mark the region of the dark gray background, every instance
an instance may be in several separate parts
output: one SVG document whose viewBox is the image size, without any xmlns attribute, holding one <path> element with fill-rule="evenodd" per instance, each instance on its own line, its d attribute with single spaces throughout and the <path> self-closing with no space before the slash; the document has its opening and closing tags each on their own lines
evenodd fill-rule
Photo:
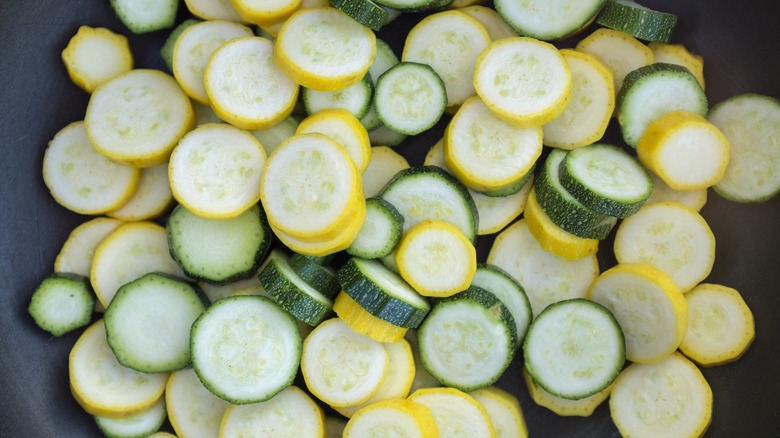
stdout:
<svg viewBox="0 0 780 438">
<path fill-rule="evenodd" d="M 67 354 L 82 330 L 55 339 L 36 327 L 26 311 L 31 293 L 42 279 L 51 273 L 55 256 L 71 229 L 90 218 L 69 212 L 54 202 L 41 179 L 41 162 L 47 142 L 66 124 L 83 119 L 88 95 L 70 82 L 59 55 L 79 25 L 101 26 L 129 36 L 137 67 L 164 68 L 158 53 L 168 31 L 135 36 L 114 17 L 107 0 L 43 0 L 31 2 L 0 1 L 0 157 L 0 350 L 0 437 L 50 437 L 101 436 L 91 418 L 75 403 L 68 389 Z M 714 393 L 714 413 L 707 437 L 757 437 L 780 436 L 780 380 L 777 375 L 780 350 L 777 334 L 780 305 L 780 232 L 780 198 L 761 204 L 735 204 L 710 191 L 708 204 L 702 210 L 718 241 L 715 266 L 707 281 L 738 288 L 756 318 L 756 339 L 746 354 L 736 363 L 702 370 Z M 768 0 L 739 2 L 724 0 L 696 1 L 644 0 L 645 6 L 678 14 L 680 18 L 673 39 L 705 58 L 706 93 L 711 106 L 733 95 L 751 91 L 780 98 L 780 38 L 777 31 L 776 4 Z M 519 396 L 531 437 L 595 437 L 618 436 L 605 402 L 590 418 L 562 418 L 530 401 L 520 373 L 521 354 L 497 384 Z M 429 147 L 442 135 L 445 119 L 429 133 L 410 138 L 397 148 L 414 165 L 421 164 Z M 400 53 L 405 32 L 423 16 L 408 14 L 378 34 Z M 484 261 L 493 237 L 478 240 L 479 260 Z M 615 261 L 609 255 L 609 239 L 600 262 L 605 270 Z M 614 125 L 605 140 L 623 144 Z M 572 47 L 577 38 L 561 43 L 561 47 Z M 180 20 L 188 16 L 182 1 Z"/>
</svg>

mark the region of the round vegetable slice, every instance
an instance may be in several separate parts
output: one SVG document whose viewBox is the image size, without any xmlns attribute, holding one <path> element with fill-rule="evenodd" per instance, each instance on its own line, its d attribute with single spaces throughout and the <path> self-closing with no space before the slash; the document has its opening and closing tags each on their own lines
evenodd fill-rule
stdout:
<svg viewBox="0 0 780 438">
<path fill-rule="evenodd" d="M 674 352 L 663 360 L 652 364 L 635 363 L 628 366 L 615 381 L 609 402 L 612 419 L 622 435 L 641 438 L 692 437 L 703 436 L 711 420 L 713 399 L 712 390 L 699 369 L 693 363 L 678 352 Z"/>
<path fill-rule="evenodd" d="M 204 73 L 204 83 L 207 96 L 216 115 L 226 122 L 243 129 L 268 129 L 290 115 L 297 101 L 299 86 L 287 77 L 276 65 L 273 59 L 273 42 L 264 38 L 256 37 L 240 37 L 231 40 L 218 47 L 210 57 Z"/>
<path fill-rule="evenodd" d="M 571 83 L 570 68 L 556 47 L 551 44 L 528 37 L 517 37 L 498 40 L 491 43 L 478 57 L 474 77 L 474 83 L 477 93 L 491 110 L 501 119 L 522 128 L 538 127 L 556 118 L 567 106 L 571 98 Z"/>
<path fill-rule="evenodd" d="M 117 75 L 132 70 L 134 60 L 126 37 L 101 27 L 94 28 L 83 24 L 69 41 L 62 53 L 62 58 L 71 80 L 81 88 L 90 93 L 101 83 Z"/>
<path fill-rule="evenodd" d="M 389 357 L 383 344 L 353 330 L 340 318 L 332 318 L 318 325 L 307 337 L 304 343 L 301 361 L 301 370 L 308 389 L 319 399 L 332 406 L 349 406 L 362 403 L 378 391 L 385 379 L 389 363 Z"/>
<path fill-rule="evenodd" d="M 269 400 L 253 404 L 228 406 L 222 419 L 219 432 L 220 436 L 232 436 L 237 437 L 254 436 L 306 437 L 325 436 L 325 420 L 323 410 L 310 396 L 296 386 L 289 386 Z"/>
<path fill-rule="evenodd" d="M 43 179 L 53 198 L 61 205 L 75 212 L 83 214 L 104 214 L 125 204 L 137 191 L 141 175 L 141 169 L 116 163 L 97 151 L 87 136 L 83 122 L 73 122 L 59 131 L 50 142 L 43 156 Z"/>
<path fill-rule="evenodd" d="M 628 34 L 643 40 L 668 43 L 679 18 L 674 14 L 652 10 L 632 0 L 607 0 L 596 21 L 600 25 Z"/>
<path fill-rule="evenodd" d="M 204 386 L 221 398 L 235 405 L 261 402 L 269 399 L 291 385 L 297 373 L 301 355 L 301 336 L 295 318 L 270 299 L 257 295 L 240 295 L 221 299 L 216 302 L 196 320 L 191 329 L 191 347 L 193 368 Z"/>
<path fill-rule="evenodd" d="M 377 402 L 367 406 L 356 412 L 348 422 L 344 430 L 344 437 L 353 438 L 379 435 L 388 430 L 403 430 L 411 436 L 423 438 L 432 438 L 440 435 L 433 416 L 428 408 L 412 401 L 397 398 Z"/>
<path fill-rule="evenodd" d="M 685 111 L 672 111 L 649 125 L 637 144 L 637 157 L 648 169 L 660 177 L 671 188 L 677 190 L 696 190 L 705 189 L 722 181 L 729 160 L 730 142 L 717 127 L 698 114 Z"/>
<path fill-rule="evenodd" d="M 648 204 L 635 214 L 622 222 L 617 231 L 614 244 L 614 253 L 618 263 L 646 263 L 666 273 L 682 291 L 686 292 L 705 279 L 711 273 L 715 256 L 715 238 L 709 226 L 699 213 L 687 206 L 671 202 Z"/>
<path fill-rule="evenodd" d="M 680 351 L 698 364 L 704 366 L 716 366 L 736 360 L 748 349 L 755 336 L 755 325 L 752 313 L 737 290 L 721 285 L 709 283 L 701 283 L 685 294 L 689 312 L 689 322 L 688 329 L 680 345 Z"/>
<path fill-rule="evenodd" d="M 148 167 L 165 163 L 169 158 L 173 149 L 184 134 L 191 130 L 195 122 L 193 109 L 187 96 L 174 78 L 158 70 L 142 69 L 135 69 L 114 77 L 103 83 L 94 90 L 89 101 L 84 122 L 86 133 L 96 150 L 113 161 L 136 167 Z"/>
<path fill-rule="evenodd" d="M 202 292 L 191 284 L 183 280 L 155 273 L 149 273 L 120 287 L 104 313 L 105 328 L 107 341 L 121 365 L 146 373 L 154 373 L 174 371 L 186 367 L 190 362 L 190 328 L 195 320 L 209 305 L 208 300 Z"/>
<path fill-rule="evenodd" d="M 746 93 L 732 97 L 714 106 L 709 113 L 708 119 L 721 130 L 731 143 L 729 162 L 722 180 L 713 187 L 718 194 L 727 199 L 737 202 L 760 202 L 768 200 L 780 192 L 780 173 L 776 172 L 780 158 L 779 148 L 776 140 L 780 134 L 780 100 L 772 97 L 750 93 Z"/>
<path fill-rule="evenodd" d="M 160 373 L 152 374 L 142 373 L 120 365 L 106 341 L 106 334 L 103 319 L 99 319 L 85 330 L 79 337 L 69 354 L 69 377 L 71 392 L 78 403 L 88 414 L 116 417 L 138 414 L 154 405 L 163 394 L 169 373 Z"/>
<path fill-rule="evenodd" d="M 601 274 L 592 284 L 588 292 L 588 298 L 605 307 L 613 314 L 623 331 L 625 338 L 625 357 L 632 362 L 650 363 L 662 360 L 678 348 L 688 326 L 688 309 L 684 296 L 668 275 L 649 265 L 638 263 L 621 263 Z"/>
<path fill-rule="evenodd" d="M 284 141 L 270 157 L 263 173 L 260 189 L 261 200 L 270 224 L 275 228 L 293 237 L 306 241 L 314 242 L 332 239 L 342 234 L 346 225 L 352 223 L 361 205 L 365 208 L 360 176 L 354 163 L 344 148 L 326 135 L 314 132 L 292 136 Z"/>
<path fill-rule="evenodd" d="M 236 217 L 260 201 L 260 183 L 266 160 L 265 151 L 255 137 L 245 131 L 227 124 L 209 124 L 202 125 L 185 135 L 171 156 L 169 164 L 169 181 L 175 199 L 192 213 L 205 218 L 224 219 Z"/>
<path fill-rule="evenodd" d="M 330 91 L 346 88 L 360 80 L 368 70 L 375 56 L 376 50 L 376 37 L 372 31 L 337 9 L 329 7 L 316 7 L 299 10 L 285 21 L 276 38 L 274 53 L 274 58 L 279 66 L 292 80 L 305 87 L 321 91 Z"/>
<path fill-rule="evenodd" d="M 580 298 L 561 301 L 548 306 L 534 319 L 529 328 L 523 346 L 526 370 L 545 390 L 559 397 L 569 399 L 580 399 L 591 396 L 607 388 L 614 380 L 622 368 L 625 361 L 625 342 L 620 325 L 610 311 L 595 302 Z"/>
<path fill-rule="evenodd" d="M 395 258 L 401 277 L 423 296 L 447 297 L 464 290 L 469 286 L 476 270 L 476 249 L 466 236 L 454 225 L 446 221 L 430 219 L 423 221 L 411 228 L 404 234 L 395 251 Z"/>
</svg>

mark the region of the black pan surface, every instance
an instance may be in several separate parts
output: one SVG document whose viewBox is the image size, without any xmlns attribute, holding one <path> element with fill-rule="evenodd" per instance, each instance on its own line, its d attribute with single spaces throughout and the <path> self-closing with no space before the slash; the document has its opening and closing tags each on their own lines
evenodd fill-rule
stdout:
<svg viewBox="0 0 780 438">
<path fill-rule="evenodd" d="M 137 67 L 165 69 L 158 52 L 169 31 L 133 36 L 113 14 L 107 0 L 44 0 L 34 1 L 0 1 L 0 169 L 0 424 L 0 437 L 81 437 L 102 436 L 91 417 L 82 411 L 69 392 L 67 363 L 69 351 L 82 330 L 56 338 L 37 328 L 26 310 L 31 294 L 39 282 L 52 271 L 55 257 L 72 228 L 91 218 L 69 212 L 54 201 L 42 181 L 41 166 L 45 145 L 61 127 L 83 118 L 89 96 L 70 82 L 59 55 L 79 25 L 101 26 L 129 36 Z M 706 437 L 780 437 L 780 344 L 777 323 L 780 306 L 780 196 L 762 204 L 739 204 L 725 200 L 710 190 L 709 199 L 702 211 L 717 238 L 716 264 L 707 281 L 739 289 L 756 318 L 756 339 L 745 355 L 737 362 L 702 370 L 714 393 L 714 412 Z M 672 39 L 705 59 L 706 92 L 710 106 L 740 93 L 753 92 L 780 98 L 780 34 L 777 30 L 777 4 L 768 0 L 738 2 L 727 0 L 644 0 L 644 6 L 677 14 L 680 20 Z M 619 437 L 605 402 L 589 418 L 561 417 L 531 402 L 521 375 L 522 355 L 518 356 L 497 385 L 515 394 L 521 402 L 531 437 Z M 443 134 L 444 120 L 430 132 L 408 139 L 396 149 L 414 165 L 421 164 L 428 148 Z M 400 54 L 405 34 L 423 15 L 407 14 L 378 33 Z M 481 238 L 478 244 L 479 261 L 485 261 L 493 236 Z M 623 141 L 614 125 L 604 139 L 619 144 Z M 615 262 L 606 254 L 600 258 L 603 270 Z M 562 47 L 573 47 L 576 38 L 558 44 Z M 183 1 L 180 11 L 180 21 L 188 16 Z"/>
</svg>

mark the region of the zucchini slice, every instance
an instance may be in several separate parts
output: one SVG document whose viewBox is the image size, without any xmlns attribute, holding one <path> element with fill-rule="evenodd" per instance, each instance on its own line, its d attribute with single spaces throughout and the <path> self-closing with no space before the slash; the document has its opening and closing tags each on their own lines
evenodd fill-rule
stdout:
<svg viewBox="0 0 780 438">
<path fill-rule="evenodd" d="M 342 290 L 336 297 L 334 301 L 333 309 L 337 316 L 353 329 L 357 332 L 365 335 L 379 342 L 394 343 L 402 339 L 408 330 L 408 328 L 397 326 L 372 315 L 361 306 Z"/>
<path fill-rule="evenodd" d="M 96 299 L 88 278 L 74 274 L 53 274 L 42 281 L 33 293 L 27 310 L 39 327 L 55 336 L 60 336 L 71 331 L 85 326 L 89 324 L 95 308 Z"/>
<path fill-rule="evenodd" d="M 483 405 L 496 431 L 497 436 L 511 436 L 521 438 L 528 438 L 528 432 L 523 413 L 522 408 L 516 396 L 496 386 L 490 386 L 468 393 L 471 396 Z"/>
<path fill-rule="evenodd" d="M 609 216 L 624 218 L 636 213 L 642 206 L 652 191 L 652 181 L 648 172 L 636 157 L 616 146 L 601 143 L 593 144 L 568 152 L 559 166 L 559 180 L 561 185 L 574 197 L 588 208 Z"/>
<path fill-rule="evenodd" d="M 471 437 L 477 437 L 496 438 L 496 434 L 487 412 L 482 404 L 466 393 L 455 388 L 439 387 L 437 388 L 421 388 L 412 393 L 407 399 L 427 407 L 433 415 L 440 435 L 447 436 L 456 436 L 459 432 Z"/>
<path fill-rule="evenodd" d="M 695 76 L 684 67 L 674 64 L 654 63 L 629 72 L 626 76 L 616 98 L 616 106 L 618 110 L 618 119 L 625 142 L 630 146 L 636 148 L 638 142 L 650 124 L 671 111 L 683 110 L 706 116 L 708 112 L 708 102 L 704 91 Z"/>
<path fill-rule="evenodd" d="M 191 347 L 193 368 L 204 386 L 219 397 L 235 405 L 261 402 L 269 399 L 289 386 L 297 374 L 302 348 L 301 336 L 295 318 L 270 299 L 257 295 L 243 295 L 228 297 L 218 300 L 196 320 L 191 329 Z"/>
<path fill-rule="evenodd" d="M 204 81 L 204 74 L 211 54 L 225 42 L 240 37 L 250 37 L 254 35 L 250 28 L 238 22 L 223 20 L 209 20 L 193 24 L 182 31 L 174 46 L 172 61 L 172 72 L 182 89 L 193 99 L 206 105 L 210 104 Z"/>
<path fill-rule="evenodd" d="M 406 339 L 402 338 L 396 341 L 384 343 L 389 359 L 387 374 L 379 390 L 367 400 L 359 405 L 340 407 L 334 407 L 335 410 L 347 418 L 351 418 L 361 409 L 371 404 L 390 399 L 402 399 L 407 397 L 413 382 L 416 372 L 414 356 L 410 343 Z"/>
<path fill-rule="evenodd" d="M 198 217 L 182 206 L 178 206 L 169 216 L 166 225 L 171 254 L 190 278 L 214 284 L 224 284 L 248 278 L 256 273 L 270 249 L 273 235 L 265 217 L 265 213 L 259 205 L 254 205 L 237 217 L 228 219 L 210 219 Z"/>
<path fill-rule="evenodd" d="M 572 94 L 570 68 L 557 48 L 551 44 L 528 37 L 515 37 L 494 41 L 478 56 L 474 77 L 474 84 L 477 93 L 496 116 L 506 122 L 522 128 L 538 127 L 558 117 L 569 104 Z"/>
<path fill-rule="evenodd" d="M 719 103 L 712 108 L 708 116 L 709 121 L 719 128 L 731 143 L 729 162 L 722 180 L 713 187 L 716 193 L 729 200 L 742 203 L 767 201 L 780 191 L 780 174 L 776 170 L 780 164 L 780 149 L 776 140 L 780 134 L 780 100 L 773 97 L 751 93 L 738 95 Z"/>
<path fill-rule="evenodd" d="M 755 324 L 753 314 L 737 290 L 721 285 L 709 283 L 701 283 L 684 295 L 688 304 L 689 316 L 688 328 L 679 348 L 681 352 L 701 366 L 713 366 L 735 361 L 748 349 L 755 337 Z"/>
<path fill-rule="evenodd" d="M 373 31 L 357 22 L 348 15 L 332 7 L 301 8 L 286 20 L 276 36 L 274 58 L 277 64 L 290 79 L 305 87 L 321 91 L 332 91 L 346 88 L 361 80 L 368 70 L 375 56 L 376 50 L 376 37 Z"/>
<path fill-rule="evenodd" d="M 441 78 L 430 65 L 408 61 L 398 63 L 390 68 L 378 78 L 374 98 L 374 103 L 377 115 L 383 124 L 394 131 L 408 135 L 419 134 L 435 125 L 444 113 L 447 103 L 445 85 Z"/>
<path fill-rule="evenodd" d="M 143 411 L 130 416 L 117 418 L 106 416 L 94 416 L 95 423 L 105 436 L 111 438 L 119 438 L 141 436 L 147 437 L 159 430 L 167 417 L 166 403 L 164 397 L 160 397 L 156 403 L 147 409 Z"/>
<path fill-rule="evenodd" d="M 177 81 L 169 75 L 157 70 L 143 69 L 135 69 L 114 77 L 103 83 L 93 91 L 88 104 L 84 124 L 87 136 L 97 151 L 113 161 L 134 167 L 148 167 L 165 163 L 169 158 L 172 151 L 184 134 L 191 130 L 195 122 L 194 113 L 189 100 Z"/>
<path fill-rule="evenodd" d="M 497 235 L 488 255 L 487 263 L 503 269 L 523 286 L 535 316 L 553 302 L 571 298 L 586 298 L 589 285 L 599 276 L 598 258 L 594 254 L 572 261 L 567 260 L 542 248 L 530 232 L 526 219 L 520 219 Z"/>
<path fill-rule="evenodd" d="M 637 144 L 637 157 L 646 168 L 660 177 L 671 188 L 677 190 L 698 190 L 705 189 L 718 183 L 723 179 L 728 164 L 731 144 L 727 137 L 713 124 L 701 115 L 686 111 L 672 111 L 649 125 Z"/>
<path fill-rule="evenodd" d="M 303 280 L 326 297 L 331 299 L 335 297 L 341 289 L 335 270 L 328 265 L 329 261 L 323 260 L 316 260 L 317 258 L 304 255 L 300 253 L 294 253 L 289 257 L 288 262 L 291 269 Z"/>
<path fill-rule="evenodd" d="M 560 301 L 545 308 L 531 323 L 523 345 L 525 368 L 535 381 L 547 391 L 552 394 L 565 399 L 582 399 L 593 395 L 605 389 L 611 384 L 623 367 L 626 358 L 625 341 L 621 327 L 611 312 L 601 305 L 589 300 L 580 298 Z"/>
<path fill-rule="evenodd" d="M 643 6 L 632 0 L 607 0 L 601 12 L 596 19 L 596 23 L 611 29 L 622 32 L 643 40 L 664 43 L 669 42 L 679 18 L 674 14 L 657 11 Z"/>
<path fill-rule="evenodd" d="M 383 344 L 353 330 L 340 318 L 332 318 L 315 327 L 305 340 L 301 360 L 301 371 L 307 387 L 317 398 L 334 407 L 356 405 L 364 402 L 380 388 L 386 376 L 389 364 L 389 356 Z"/>
<path fill-rule="evenodd" d="M 564 38 L 573 34 L 587 26 L 594 20 L 604 4 L 606 0 L 569 0 L 545 2 L 522 2 L 510 0 L 495 0 L 495 9 L 518 34 L 542 40 L 550 41 Z"/>
<path fill-rule="evenodd" d="M 560 416 L 574 416 L 587 417 L 591 416 L 597 407 L 609 397 L 613 384 L 601 391 L 591 396 L 576 400 L 566 399 L 550 394 L 535 381 L 528 372 L 524 366 L 522 372 L 529 394 L 533 402 L 550 410 Z"/>
<path fill-rule="evenodd" d="M 635 363 L 628 366 L 615 381 L 609 401 L 611 417 L 620 432 L 624 436 L 647 438 L 698 437 L 703 436 L 709 425 L 712 417 L 713 401 L 712 390 L 699 369 L 679 352 L 675 352 L 659 362 L 650 364 Z M 642 415 L 651 411 L 654 415 Z M 669 403 L 673 401 L 685 401 Z"/>
<path fill-rule="evenodd" d="M 446 221 L 429 219 L 421 222 L 408 230 L 402 238 L 395 251 L 395 258 L 401 277 L 423 296 L 434 297 L 447 297 L 464 290 L 469 286 L 476 269 L 476 248 L 456 226 Z"/>
<path fill-rule="evenodd" d="M 299 90 L 299 86 L 285 75 L 275 63 L 272 56 L 274 43 L 266 38 L 247 36 L 232 39 L 219 46 L 211 55 L 205 69 L 203 78 L 206 92 L 212 108 L 218 117 L 234 126 L 244 129 L 268 129 L 290 115 L 297 101 Z"/>
<path fill-rule="evenodd" d="M 416 329 L 430 310 L 430 306 L 427 300 L 416 291 L 397 274 L 386 267 L 378 261 L 352 257 L 336 272 L 343 291 L 348 295 L 370 314 L 397 326 Z"/>
<path fill-rule="evenodd" d="M 252 404 L 230 406 L 226 409 L 218 432 L 223 436 L 243 437 L 254 436 L 306 437 L 325 436 L 325 417 L 322 409 L 311 396 L 296 386 L 291 385 L 269 400 Z"/>
<path fill-rule="evenodd" d="M 443 385 L 467 392 L 491 385 L 498 379 L 514 358 L 518 345 L 516 328 L 511 312 L 494 294 L 476 286 L 471 286 L 467 290 L 438 302 L 420 326 L 417 332 L 421 363 L 425 370 Z"/>
<path fill-rule="evenodd" d="M 605 307 L 612 313 L 622 329 L 625 339 L 625 358 L 633 362 L 648 363 L 656 362 L 666 357 L 678 348 L 688 325 L 688 313 L 686 301 L 682 293 L 669 276 L 663 272 L 649 265 L 641 263 L 621 263 L 601 274 L 591 285 L 587 298 Z"/>
<path fill-rule="evenodd" d="M 371 436 L 380 436 L 388 430 L 402 430 L 410 436 L 416 436 L 425 438 L 438 436 L 439 432 L 434 417 L 429 409 L 418 403 L 400 398 L 395 398 L 376 402 L 357 411 L 348 422 L 344 430 L 343 438 L 357 438 Z"/>
<path fill-rule="evenodd" d="M 559 149 L 553 149 L 547 157 L 534 181 L 534 187 L 537 200 L 541 208 L 551 221 L 566 231 L 581 238 L 602 240 L 606 238 L 617 222 L 616 218 L 596 211 L 586 206 L 576 198 L 561 184 L 560 169 L 566 156 L 570 152 Z"/>
<path fill-rule="evenodd" d="M 330 5 L 350 16 L 359 23 L 375 31 L 379 31 L 386 22 L 389 16 L 388 11 L 375 3 L 371 0 L 329 0 Z"/>
<path fill-rule="evenodd" d="M 333 302 L 298 276 L 290 266 L 288 260 L 288 256 L 278 249 L 273 249 L 259 271 L 258 277 L 260 282 L 268 294 L 272 296 L 280 306 L 298 319 L 311 326 L 316 326 L 328 316 L 332 309 Z"/>
<path fill-rule="evenodd" d="M 411 29 L 406 37 L 401 58 L 402 62 L 414 62 L 429 65 L 443 81 L 446 91 L 446 106 L 459 105 L 476 93 L 473 82 L 475 64 L 478 56 L 492 40 L 486 29 L 478 20 L 457 10 L 450 10 L 431 14 L 421 20 Z"/>
<path fill-rule="evenodd" d="M 301 99 L 305 110 L 308 115 L 312 115 L 324 109 L 335 108 L 347 110 L 357 118 L 362 119 L 367 115 L 373 104 L 374 88 L 374 83 L 369 71 L 361 80 L 346 88 L 332 91 L 319 91 L 309 88 L 302 88 L 301 93 Z"/>
<path fill-rule="evenodd" d="M 189 338 L 191 325 L 205 310 L 210 304 L 207 298 L 196 286 L 179 279 L 155 273 L 149 273 L 120 287 L 104 313 L 105 328 L 107 341 L 120 364 L 138 371 L 148 373 L 158 373 L 178 370 L 190 365 L 190 345 Z"/>
<path fill-rule="evenodd" d="M 478 215 L 474 201 L 464 185 L 453 176 L 437 166 L 415 166 L 398 172 L 387 184 L 380 193 L 380 197 L 393 204 L 404 217 L 404 231 L 426 219 L 436 219 L 445 220 L 457 226 L 472 243 L 476 241 L 478 225 Z"/>
<path fill-rule="evenodd" d="M 475 191 L 493 193 L 509 189 L 513 190 L 520 182 L 524 180 L 542 152 L 542 129 L 539 127 L 523 129 L 510 124 L 496 117 L 488 107 L 477 95 L 464 102 L 450 121 L 445 132 L 443 144 L 444 160 L 447 166 L 463 184 Z"/>
<path fill-rule="evenodd" d="M 267 157 L 261 144 L 247 131 L 225 124 L 210 123 L 202 125 L 186 134 L 179 143 L 171 156 L 169 163 L 169 181 L 175 199 L 188 210 L 201 217 L 220 219 L 226 219 L 236 217 L 260 201 L 260 183 Z"/>
<path fill-rule="evenodd" d="M 119 417 L 137 414 L 148 409 L 158 401 L 163 394 L 169 373 L 142 373 L 123 366 L 119 363 L 107 342 L 104 321 L 100 319 L 91 325 L 81 334 L 70 352 L 68 364 L 70 388 L 76 401 L 88 414 L 115 417 Z"/>
<path fill-rule="evenodd" d="M 531 306 L 527 296 L 522 286 L 512 276 L 502 269 L 496 266 L 485 263 L 480 263 L 471 282 L 471 286 L 479 287 L 493 294 L 505 305 L 512 315 L 514 321 L 517 338 L 518 346 L 520 345 L 525 337 L 528 327 L 533 317 Z"/>
<path fill-rule="evenodd" d="M 714 263 L 716 244 L 713 232 L 703 217 L 696 211 L 686 206 L 671 202 L 649 204 L 642 208 L 639 212 L 623 221 L 617 231 L 613 249 L 618 263 L 646 263 L 668 274 L 682 291 L 686 292 L 705 279 L 710 273 Z"/>
<path fill-rule="evenodd" d="M 401 239 L 403 231 L 403 217 L 394 206 L 382 198 L 374 197 L 366 200 L 366 217 L 359 234 L 345 251 L 351 255 L 368 259 L 384 257 L 391 253 Z"/>
<path fill-rule="evenodd" d="M 174 430 L 178 436 L 206 437 L 209 433 L 218 434 L 220 421 L 229 404 L 205 388 L 192 368 L 185 368 L 171 373 L 165 388 L 165 399 L 168 418 Z"/>
</svg>

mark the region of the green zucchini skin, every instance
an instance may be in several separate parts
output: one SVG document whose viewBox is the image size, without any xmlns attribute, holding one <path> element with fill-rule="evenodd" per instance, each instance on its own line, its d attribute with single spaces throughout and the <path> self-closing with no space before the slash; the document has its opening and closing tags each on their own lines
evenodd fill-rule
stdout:
<svg viewBox="0 0 780 438">
<path fill-rule="evenodd" d="M 618 219 L 593 210 L 584 205 L 565 189 L 560 183 L 559 174 L 560 165 L 568 152 L 560 149 L 553 149 L 542 165 L 534 183 L 538 203 L 553 223 L 568 232 L 582 238 L 603 240 L 607 237 L 616 223 Z"/>
<path fill-rule="evenodd" d="M 562 161 L 559 168 L 559 179 L 562 186 L 574 197 L 587 207 L 603 214 L 620 218 L 625 218 L 635 213 L 640 209 L 652 192 L 653 182 L 648 172 L 635 156 L 630 155 L 622 149 L 612 145 L 601 143 L 597 143 L 588 146 L 570 151 Z M 606 193 L 608 187 L 601 191 L 600 183 L 612 175 L 605 175 L 605 178 L 594 181 L 587 180 L 586 175 L 581 175 L 575 168 L 575 160 L 584 160 L 593 162 L 599 159 L 603 162 L 615 165 L 611 170 L 624 175 L 616 175 L 613 181 L 623 176 L 627 179 L 640 180 L 640 186 L 635 187 L 631 197 L 620 198 Z M 593 173 L 601 173 L 598 169 Z"/>
<path fill-rule="evenodd" d="M 679 18 L 674 14 L 657 11 L 641 7 L 635 2 L 631 0 L 607 0 L 601 12 L 597 18 L 596 23 L 611 29 L 616 30 L 646 41 L 653 41 L 663 43 L 669 43 Z"/>
<path fill-rule="evenodd" d="M 371 0 L 329 0 L 329 4 L 353 18 L 359 23 L 375 31 L 379 31 L 385 23 L 389 15 L 387 11 L 375 3 Z"/>
<path fill-rule="evenodd" d="M 293 253 L 289 259 L 289 265 L 299 277 L 315 289 L 330 299 L 334 299 L 341 289 L 338 279 L 335 272 L 330 266 L 321 264 L 314 260 L 309 256 L 297 253 Z"/>
<path fill-rule="evenodd" d="M 283 309 L 310 326 L 316 326 L 332 314 L 332 301 L 310 286 L 293 271 L 289 264 L 287 255 L 278 250 L 273 250 L 259 271 L 258 278 L 263 287 L 276 301 Z"/>
<path fill-rule="evenodd" d="M 215 285 L 222 285 L 249 278 L 255 274 L 270 250 L 273 242 L 273 235 L 263 210 L 259 205 L 255 205 L 237 217 L 230 219 L 209 219 L 199 218 L 181 205 L 177 205 L 166 222 L 166 229 L 171 257 L 178 263 L 189 278 Z"/>
<path fill-rule="evenodd" d="M 343 291 L 367 311 L 374 316 L 397 326 L 407 328 L 415 328 L 420 325 L 430 310 L 430 306 L 424 297 L 419 296 L 419 303 L 410 302 L 393 292 L 392 288 L 406 288 L 405 293 L 416 293 L 400 276 L 386 267 L 378 261 L 352 257 L 336 272 Z M 375 276 L 380 275 L 390 280 L 383 281 Z"/>
<path fill-rule="evenodd" d="M 402 61 L 392 66 L 378 78 L 374 93 L 374 107 L 378 117 L 383 124 L 392 130 L 403 134 L 412 135 L 419 134 L 431 128 L 440 120 L 446 109 L 447 103 L 446 87 L 443 80 L 435 70 L 427 64 L 408 61 Z M 413 77 L 417 83 L 425 83 L 432 97 L 432 101 L 428 102 L 431 106 L 425 109 L 423 114 L 415 110 L 416 119 L 407 116 L 406 112 L 401 113 L 395 109 L 399 104 L 407 109 L 413 102 L 395 91 L 402 87 L 404 82 L 408 82 L 408 77 Z"/>
</svg>

